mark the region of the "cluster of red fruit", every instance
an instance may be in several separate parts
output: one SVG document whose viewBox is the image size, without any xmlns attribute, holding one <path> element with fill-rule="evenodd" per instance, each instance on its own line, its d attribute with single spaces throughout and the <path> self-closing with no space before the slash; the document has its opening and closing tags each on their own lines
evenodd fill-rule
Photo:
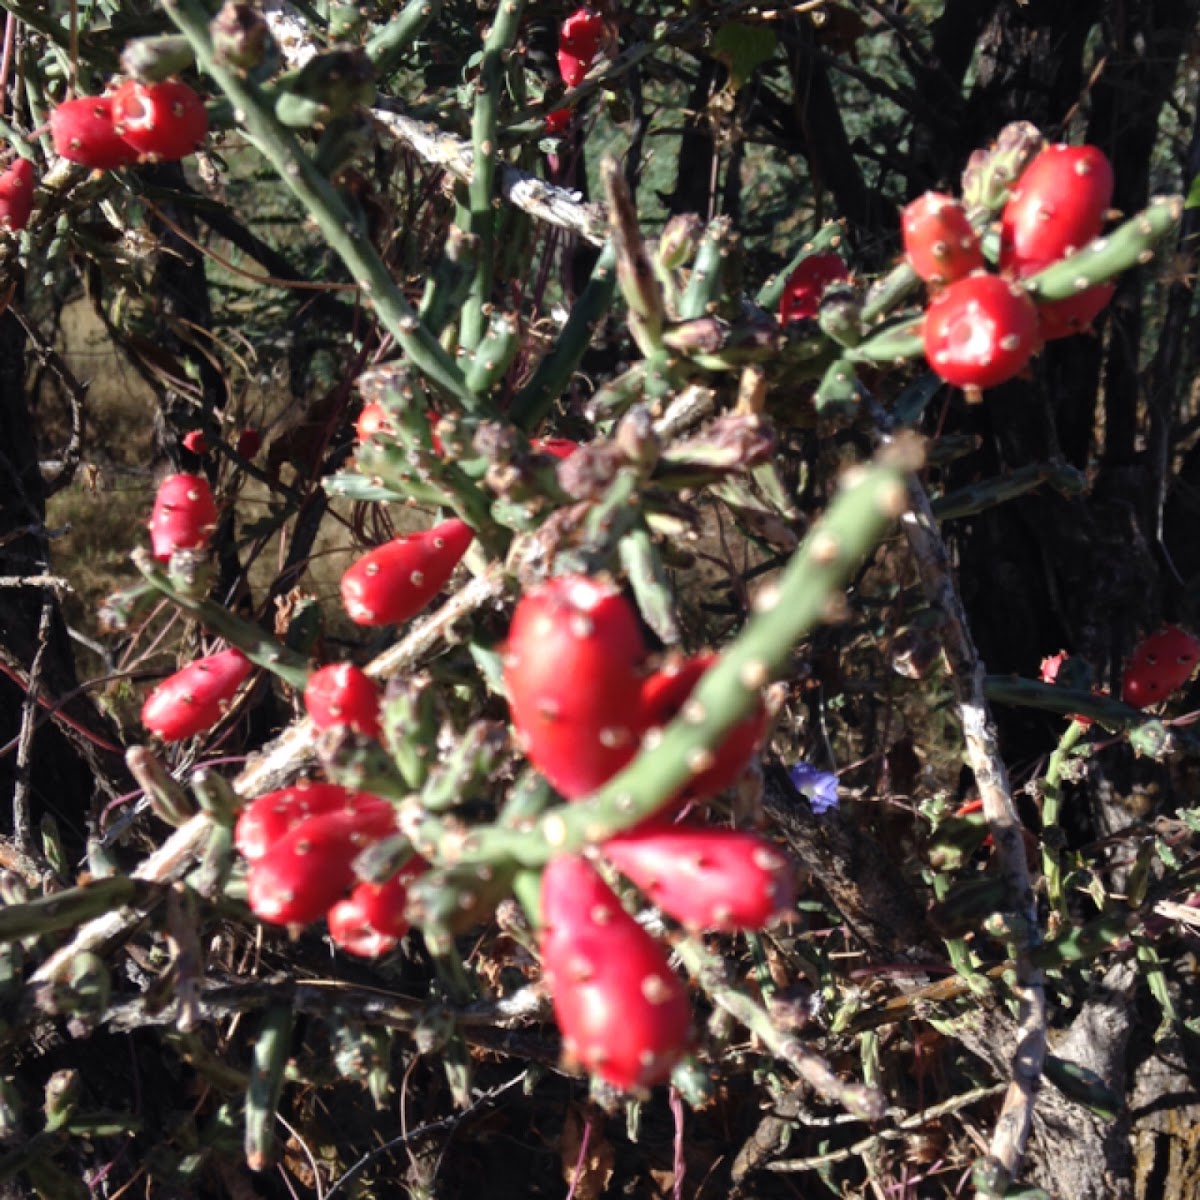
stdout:
<svg viewBox="0 0 1200 1200">
<path fill-rule="evenodd" d="M 147 84 L 130 79 L 108 95 L 81 97 L 59 104 L 50 115 L 50 130 L 56 152 L 67 159 L 98 170 L 114 169 L 142 159 L 152 161 L 176 161 L 193 153 L 202 143 L 208 129 L 207 114 L 202 99 L 190 86 L 176 79 Z"/>
<path fill-rule="evenodd" d="M 332 783 L 304 781 L 254 799 L 240 813 L 234 832 L 235 845 L 247 863 L 247 900 L 258 919 L 271 923 L 299 927 L 325 918 L 332 941 L 345 951 L 363 957 L 375 957 L 393 950 L 409 929 L 406 911 L 409 885 L 427 869 L 427 864 L 416 855 L 382 883 L 357 879 L 354 862 L 365 849 L 396 832 L 395 809 L 390 802 L 370 793 L 353 792 Z"/>
<path fill-rule="evenodd" d="M 557 61 L 560 74 L 567 87 L 572 88 L 581 83 L 596 56 L 604 30 L 604 19 L 601 14 L 587 7 L 582 7 L 569 14 L 560 27 Z M 545 124 L 547 134 L 560 135 L 570 125 L 572 110 L 564 108 L 547 113 Z"/>
<path fill-rule="evenodd" d="M 692 693 L 715 657 L 707 653 L 647 671 L 648 652 L 634 608 L 612 583 L 586 576 L 562 576 L 531 589 L 517 604 L 504 652 L 504 680 L 516 732 L 528 758 L 569 801 L 588 796 L 630 762 L 644 740 L 686 710 Z M 667 951 L 629 914 L 588 857 L 566 854 L 550 861 L 541 885 L 541 956 L 567 1058 L 624 1090 L 662 1082 L 688 1046 L 690 1018 L 685 986 L 669 966 Z M 691 929 L 742 930 L 761 928 L 792 902 L 792 883 L 786 860 L 769 842 L 752 833 L 675 823 L 671 819 L 685 804 L 714 795 L 736 782 L 764 732 L 766 716 L 761 705 L 728 732 L 720 746 L 694 763 L 690 782 L 660 812 L 631 831 L 604 842 L 599 854 L 669 916 Z"/>
<path fill-rule="evenodd" d="M 147 84 L 130 79 L 110 94 L 75 98 L 57 105 L 50 115 L 50 131 L 56 153 L 68 159 L 97 170 L 115 169 L 137 161 L 176 161 L 192 153 L 201 145 L 209 127 L 203 101 L 191 87 L 177 79 Z M 32 162 L 18 157 L 0 175 L 0 228 L 16 233 L 25 227 L 32 211 L 36 178 Z"/>
<path fill-rule="evenodd" d="M 962 204 L 949 196 L 930 191 L 907 206 L 902 218 L 905 253 L 913 269 L 932 291 L 922 330 L 926 357 L 933 370 L 948 382 L 974 392 L 995 386 L 1017 376 L 1044 342 L 1085 330 L 1111 299 L 1115 286 L 1105 282 L 1064 300 L 1035 304 L 1022 281 L 1081 249 L 1099 235 L 1113 196 L 1113 171 L 1105 155 L 1095 147 L 1058 144 L 1043 149 L 1022 173 L 1002 210 L 1000 224 L 999 275 L 986 271 L 980 240 Z"/>
<path fill-rule="evenodd" d="M 342 576 L 341 590 L 347 614 L 358 624 L 374 626 L 405 622 L 420 612 L 444 586 L 474 538 L 471 529 L 454 517 L 426 531 L 397 537 L 360 557 Z M 250 672 L 250 663 L 235 649 L 192 662 L 159 685 L 148 698 L 141 713 L 144 725 L 165 740 L 175 741 L 203 732 L 215 725 Z M 179 473 L 164 480 L 158 489 L 149 526 L 153 555 L 166 564 L 177 551 L 199 551 L 206 548 L 216 524 L 217 510 L 210 486 L 203 476 Z"/>
</svg>

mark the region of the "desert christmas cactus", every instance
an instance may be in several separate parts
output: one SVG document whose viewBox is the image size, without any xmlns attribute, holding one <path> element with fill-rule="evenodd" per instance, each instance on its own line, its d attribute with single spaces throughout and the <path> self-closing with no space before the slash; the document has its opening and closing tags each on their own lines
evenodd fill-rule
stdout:
<svg viewBox="0 0 1200 1200">
<path fill-rule="evenodd" d="M 155 167 L 199 155 L 205 205 L 223 212 L 229 149 L 266 163 L 332 276 L 319 284 L 262 266 L 343 322 L 334 388 L 306 421 L 266 420 L 205 376 L 222 343 L 191 356 L 180 317 L 169 355 L 129 342 L 167 375 L 180 412 L 165 444 L 193 470 L 162 481 L 118 624 L 137 651 L 198 628 L 230 648 L 191 662 L 152 690 L 141 712 L 161 756 L 134 746 L 127 766 L 173 834 L 133 875 L 107 875 L 125 829 L 91 836 L 88 880 L 45 897 L 13 896 L 0 914 L 0 993 L 35 958 L 28 1008 L 84 1026 L 106 1019 L 109 989 L 130 986 L 96 951 L 153 936 L 168 959 L 180 1052 L 212 1072 L 231 1111 L 214 1116 L 214 1146 L 240 1121 L 250 1168 L 268 1167 L 286 1081 L 370 1077 L 372 1099 L 387 1101 L 390 1037 L 444 1072 L 450 1098 L 465 1109 L 484 1102 L 475 1082 L 529 1037 L 540 1056 L 636 1106 L 670 1081 L 702 1111 L 738 1072 L 779 1123 L 796 1098 L 901 1130 L 870 1023 L 923 1022 L 926 1005 L 866 973 L 888 959 L 1019 1007 L 1023 1039 L 980 1192 L 998 1195 L 1018 1175 L 1040 1071 L 1071 1077 L 1045 1057 L 1046 971 L 1123 942 L 1139 913 L 1064 932 L 1047 926 L 986 706 L 999 699 L 1074 717 L 1044 778 L 1042 876 L 1056 922 L 1083 873 L 1055 842 L 1069 760 L 1096 726 L 1159 758 L 1179 746 L 1169 707 L 1200 659 L 1195 638 L 1171 625 L 1134 648 L 1116 701 L 1083 681 L 987 676 L 971 644 L 938 521 L 972 515 L 1045 485 L 1076 496 L 1087 478 L 1058 460 L 926 496 L 960 452 L 926 412 L 943 382 L 972 400 L 1036 369 L 1045 343 L 1086 331 L 1112 298 L 1120 272 L 1148 261 L 1180 219 L 1180 200 L 1160 199 L 1113 226 L 1114 168 L 1097 146 L 1049 145 L 1024 122 L 972 157 L 960 197 L 932 191 L 897 209 L 901 237 L 887 275 L 839 221 L 795 239 L 772 276 L 743 248 L 734 218 L 678 214 L 655 229 L 632 171 L 604 157 L 594 207 L 543 178 L 546 132 L 577 141 L 587 125 L 559 105 L 564 85 L 609 110 L 659 83 L 656 53 L 713 49 L 729 90 L 702 98 L 714 126 L 741 112 L 745 81 L 783 46 L 764 21 L 714 23 L 702 5 L 653 27 L 611 4 L 558 15 L 512 0 L 447 43 L 463 85 L 426 109 L 444 128 L 419 125 L 399 98 L 442 5 L 412 2 L 388 17 L 334 3 L 316 40 L 285 9 L 166 0 L 157 35 L 89 73 L 96 95 L 57 99 L 25 148 L 66 158 L 83 200 L 56 183 L 34 217 L 35 160 L 17 156 L 0 176 L 0 223 L 30 245 L 49 244 L 51 214 L 96 195 L 111 226 L 88 250 L 115 271 L 116 197 L 143 187 L 160 236 L 209 247 L 169 211 L 193 177 Z M 947 717 L 954 771 L 973 771 L 977 812 L 922 793 L 945 764 L 906 762 L 908 711 L 924 704 Z M 873 870 L 856 823 L 893 773 L 908 778 L 905 870 Z M 278 965 L 311 954 L 282 991 L 268 975 L 230 1000 L 211 977 L 243 940 Z M 215 1015 L 255 1024 L 243 1069 L 220 1065 L 195 1026 Z M 847 722 L 833 746 L 825 729 L 856 693 L 898 715 L 877 744 Z M 909 674 L 863 663 L 869 642 L 929 642 Z M 340 533 L 334 582 L 308 572 L 317 528 Z M 912 921 L 877 898 L 888 889 L 933 905 L 933 925 Z M 200 947 L 196 913 L 225 922 L 228 945 Z M 370 163 L 400 139 L 403 169 L 381 184 Z M 567 234 L 593 247 L 568 273 L 554 257 Z M 245 255 L 270 255 L 228 223 L 211 227 Z M 57 1134 L 75 1115 L 70 1093 L 46 1108 Z M 252 582 L 248 565 L 278 554 L 279 578 Z M 867 959 L 849 1001 L 839 959 Z M 293 1044 L 295 1011 L 329 1027 Z M 252 736 L 221 723 L 241 695 Z M 112 1020 L 138 1022 L 150 1004 L 130 997 Z M 413 268 L 428 233 L 439 243 L 427 273 Z M 1146 865 L 1119 896 L 1146 896 Z M 396 197 L 411 184 L 412 212 L 397 221 Z M 532 69 L 540 19 L 547 69 Z"/>
</svg>

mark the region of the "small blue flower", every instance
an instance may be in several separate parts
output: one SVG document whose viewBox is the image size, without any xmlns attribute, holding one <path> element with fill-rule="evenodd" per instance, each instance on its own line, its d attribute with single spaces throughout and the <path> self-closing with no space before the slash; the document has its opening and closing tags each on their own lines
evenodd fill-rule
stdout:
<svg viewBox="0 0 1200 1200">
<path fill-rule="evenodd" d="M 789 769 L 789 776 L 796 789 L 807 798 L 814 813 L 823 814 L 837 807 L 838 803 L 838 780 L 836 775 L 822 771 L 801 760 Z"/>
</svg>

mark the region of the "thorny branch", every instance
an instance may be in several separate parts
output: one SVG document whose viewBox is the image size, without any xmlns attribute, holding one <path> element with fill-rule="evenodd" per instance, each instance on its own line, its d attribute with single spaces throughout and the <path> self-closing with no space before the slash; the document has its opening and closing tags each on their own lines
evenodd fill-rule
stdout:
<svg viewBox="0 0 1200 1200">
<path fill-rule="evenodd" d="M 928 600 L 942 615 L 942 640 L 964 736 L 965 747 L 994 844 L 996 859 L 1007 893 L 1006 909 L 1017 915 L 1016 990 L 1019 1000 L 1019 1038 L 1012 1064 L 1013 1073 L 993 1135 L 990 1158 L 999 1192 L 1017 1174 L 1026 1148 L 1046 1054 L 1046 1002 L 1044 976 L 1031 957 L 1042 941 L 1036 905 L 1026 858 L 1020 819 L 1017 813 L 984 690 L 985 668 L 973 643 L 945 544 L 940 536 L 925 489 L 914 475 L 909 481 L 909 510 L 900 521 L 918 567 Z"/>
</svg>

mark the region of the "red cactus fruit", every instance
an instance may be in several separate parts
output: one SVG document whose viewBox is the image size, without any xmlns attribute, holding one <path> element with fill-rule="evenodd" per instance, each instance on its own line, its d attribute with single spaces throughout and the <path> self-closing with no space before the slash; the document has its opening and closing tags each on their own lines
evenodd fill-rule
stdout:
<svg viewBox="0 0 1200 1200">
<path fill-rule="evenodd" d="M 545 118 L 545 133 L 550 136 L 558 136 L 564 133 L 570 126 L 573 116 L 573 110 L 566 108 L 549 111 Z"/>
<path fill-rule="evenodd" d="M 323 917 L 354 883 L 353 861 L 363 849 L 395 831 L 395 812 L 390 804 L 376 798 L 374 804 L 364 801 L 353 807 L 312 815 L 294 826 L 251 865 L 247 875 L 247 900 L 253 912 L 263 921 L 287 925 L 308 923 Z"/>
<path fill-rule="evenodd" d="M 395 431 L 391 413 L 384 405 L 375 400 L 364 405 L 356 422 L 356 432 L 359 443 L 365 442 L 377 435 L 394 436 Z"/>
<path fill-rule="evenodd" d="M 634 608 L 611 582 L 580 575 L 555 577 L 529 591 L 516 606 L 504 653 L 504 681 L 515 729 L 529 759 L 566 798 L 574 799 L 591 793 L 631 759 L 638 746 L 640 665 L 647 651 Z"/>
<path fill-rule="evenodd" d="M 24 228 L 28 221 L 33 208 L 36 179 L 33 164 L 25 158 L 16 158 L 0 175 L 0 227 L 14 233 Z"/>
<path fill-rule="evenodd" d="M 262 434 L 257 428 L 248 427 L 240 431 L 235 446 L 236 453 L 247 460 L 252 460 L 257 456 L 262 445 Z"/>
<path fill-rule="evenodd" d="M 568 458 L 579 448 L 579 444 L 571 439 L 552 437 L 543 439 L 531 439 L 530 446 L 535 452 L 561 460 Z"/>
<path fill-rule="evenodd" d="M 239 814 L 234 833 L 235 847 L 250 863 L 264 856 L 272 846 L 295 826 L 313 816 L 336 810 L 349 810 L 381 803 L 379 798 L 369 793 L 357 793 L 335 784 L 303 779 L 288 787 L 262 795 L 249 802 Z"/>
<path fill-rule="evenodd" d="M 203 430 L 193 429 L 186 433 L 181 440 L 182 445 L 190 452 L 198 456 L 206 455 L 210 448 Z"/>
<path fill-rule="evenodd" d="M 119 136 L 114 125 L 111 96 L 77 98 L 58 105 L 50 114 L 50 131 L 56 153 L 70 160 L 94 169 L 104 170 L 124 166 L 136 159 L 136 151 Z"/>
<path fill-rule="evenodd" d="M 307 712 L 319 730 L 344 726 L 369 737 L 379 737 L 379 694 L 375 684 L 362 669 L 351 663 L 337 663 L 320 668 L 310 675 L 304 691 L 304 701 Z"/>
<path fill-rule="evenodd" d="M 924 341 L 926 357 L 933 370 L 946 381 L 962 388 L 979 390 L 993 387 L 1014 377 L 1023 369 L 1040 345 L 1036 307 L 1023 289 L 995 275 L 979 272 L 949 284 L 931 300 L 924 320 Z"/>
<path fill-rule="evenodd" d="M 1103 283 L 1061 300 L 1037 304 L 1039 331 L 1043 341 L 1055 340 L 1087 331 L 1096 317 L 1106 308 L 1116 291 L 1116 283 Z"/>
<path fill-rule="evenodd" d="M 1039 153 L 1020 176 L 1001 214 L 1000 270 L 1021 277 L 1028 276 L 1082 248 L 1100 233 L 1106 213 L 1112 201 L 1114 185 L 1113 168 L 1104 153 L 1095 147 L 1054 144 Z"/>
<path fill-rule="evenodd" d="M 188 85 L 176 79 L 147 84 L 131 80 L 121 85 L 112 98 L 112 118 L 117 134 L 140 156 L 157 161 L 176 161 L 190 155 L 202 144 L 208 129 L 207 115 L 202 98 Z"/>
<path fill-rule="evenodd" d="M 710 828 L 673 827 L 623 834 L 603 844 L 603 854 L 661 910 L 690 929 L 728 931 L 761 929 L 794 902 L 794 882 L 787 858 L 762 837 L 748 832 Z"/>
<path fill-rule="evenodd" d="M 144 703 L 141 716 L 145 727 L 166 741 L 177 741 L 210 729 L 220 720 L 241 685 L 252 670 L 252 665 L 241 651 L 231 648 L 216 654 L 198 659 L 166 679 L 151 692 Z"/>
<path fill-rule="evenodd" d="M 158 488 L 149 526 L 154 557 L 166 563 L 176 550 L 199 550 L 207 545 L 217 520 L 217 509 L 207 480 L 201 476 L 190 474 L 178 474 L 164 479 Z"/>
<path fill-rule="evenodd" d="M 557 59 L 561 76 L 568 87 L 575 87 L 583 80 L 597 52 L 604 27 L 604 20 L 601 14 L 585 6 L 574 11 L 565 19 L 560 29 Z"/>
<path fill-rule="evenodd" d="M 410 927 L 405 911 L 409 884 L 428 869 L 428 865 L 422 858 L 414 857 L 398 872 L 382 884 L 359 882 L 348 897 L 334 905 L 329 911 L 327 918 L 331 939 L 343 950 L 361 957 L 378 957 L 393 950 Z"/>
<path fill-rule="evenodd" d="M 675 807 L 687 800 L 698 800 L 715 795 L 735 784 L 751 758 L 766 729 L 767 714 L 762 703 L 729 730 L 707 764 L 698 771 L 678 798 Z M 673 661 L 647 678 L 643 684 L 641 700 L 642 726 L 645 730 L 661 727 L 673 721 L 682 711 L 701 678 L 717 659 L 717 654 L 706 652 L 687 659 Z"/>
<path fill-rule="evenodd" d="M 928 283 L 940 286 L 965 276 L 985 266 L 979 239 L 969 220 L 962 204 L 948 195 L 930 191 L 907 205 L 902 214 L 902 228 L 905 253 L 909 263 L 918 276 Z"/>
<path fill-rule="evenodd" d="M 780 301 L 779 320 L 781 324 L 800 319 L 811 319 L 817 316 L 821 299 L 826 289 L 832 285 L 849 279 L 849 271 L 845 263 L 838 255 L 827 252 L 811 254 L 801 261 L 788 278 Z"/>
<path fill-rule="evenodd" d="M 665 1080 L 688 1045 L 690 1016 L 685 986 L 670 968 L 665 950 L 630 916 L 591 865 L 578 855 L 553 859 L 544 871 L 541 887 L 542 932 L 541 947 L 543 965 L 563 1043 L 564 1060 L 581 1066 L 622 1090 L 642 1089 Z"/>
<path fill-rule="evenodd" d="M 453 518 L 429 530 L 399 537 L 369 552 L 355 562 L 342 576 L 341 589 L 344 606 L 351 619 L 359 625 L 376 626 L 405 622 L 419 613 L 445 585 L 473 539 L 473 531 L 461 520 Z"/>
<path fill-rule="evenodd" d="M 1200 641 L 1177 626 L 1168 625 L 1143 640 L 1136 646 L 1125 667 L 1122 684 L 1122 700 L 1131 706 L 1140 709 L 1159 701 L 1180 688 L 1188 681 L 1200 660 Z"/>
<path fill-rule="evenodd" d="M 357 888 L 350 896 L 338 901 L 328 910 L 326 917 L 330 938 L 337 947 L 346 952 L 362 958 L 377 958 L 394 950 L 399 944 L 399 938 L 382 933 L 375 929 L 365 917 L 362 907 L 362 899 Z"/>
</svg>

